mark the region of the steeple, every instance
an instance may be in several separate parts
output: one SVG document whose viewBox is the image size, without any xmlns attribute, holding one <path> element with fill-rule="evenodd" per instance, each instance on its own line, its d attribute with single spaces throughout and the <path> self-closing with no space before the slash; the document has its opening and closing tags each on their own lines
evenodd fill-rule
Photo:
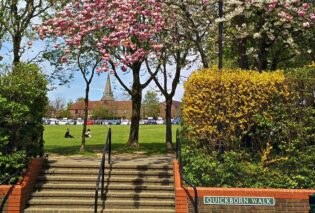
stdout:
<svg viewBox="0 0 315 213">
<path fill-rule="evenodd" d="M 100 100 L 105 101 L 113 101 L 114 99 L 112 90 L 110 80 L 110 75 L 108 74 L 106 82 L 105 89 L 103 93 L 102 99 Z"/>
</svg>

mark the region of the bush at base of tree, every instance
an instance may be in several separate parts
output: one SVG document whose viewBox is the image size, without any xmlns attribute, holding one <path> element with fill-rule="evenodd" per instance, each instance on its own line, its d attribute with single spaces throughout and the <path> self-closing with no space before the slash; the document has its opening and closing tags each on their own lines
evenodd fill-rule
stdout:
<svg viewBox="0 0 315 213">
<path fill-rule="evenodd" d="M 308 85 L 314 85 L 315 75 L 314 68 L 300 68 L 302 69 L 292 70 L 286 75 L 286 82 L 290 82 L 288 89 L 292 97 L 286 101 L 279 101 L 269 102 L 269 105 L 261 111 L 257 111 L 251 115 L 249 128 L 238 133 L 238 135 L 234 135 L 233 140 L 218 141 L 215 145 L 205 142 L 198 137 L 192 137 L 190 131 L 194 131 L 194 127 L 190 126 L 185 123 L 183 156 L 184 164 L 184 172 L 188 179 L 198 186 L 225 187 L 245 187 L 268 188 L 314 188 L 315 184 L 313 162 L 315 162 L 315 119 L 314 96 L 309 95 L 313 89 Z M 236 93 L 234 98 L 239 97 Z M 228 144 L 233 143 L 233 146 Z"/>
<path fill-rule="evenodd" d="M 47 103 L 47 82 L 44 76 L 36 65 L 28 64 L 17 64 L 13 69 L 13 71 L 0 76 L 0 131 L 0 180 L 1 180 L 18 170 L 20 170 L 25 167 L 29 158 L 43 154 L 43 148 L 40 143 L 43 128 L 42 121 Z"/>
</svg>

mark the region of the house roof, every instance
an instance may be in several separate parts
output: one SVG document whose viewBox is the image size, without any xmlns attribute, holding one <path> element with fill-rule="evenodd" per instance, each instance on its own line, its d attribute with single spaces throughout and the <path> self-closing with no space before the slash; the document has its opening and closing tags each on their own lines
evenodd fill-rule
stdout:
<svg viewBox="0 0 315 213">
<path fill-rule="evenodd" d="M 128 110 L 132 108 L 132 102 L 130 101 L 89 101 L 89 105 L 87 109 L 92 110 L 103 105 L 107 106 L 109 108 L 113 108 L 116 110 Z M 70 110 L 83 110 L 85 106 L 85 105 L 84 101 L 80 101 L 75 103 L 70 107 Z"/>
<path fill-rule="evenodd" d="M 117 110 L 131 110 L 132 108 L 132 101 L 128 100 L 126 101 L 89 101 L 89 105 L 88 108 L 89 110 L 93 110 L 101 106 L 106 106 L 109 108 Z M 74 103 L 70 108 L 70 110 L 83 110 L 85 105 L 84 102 L 85 101 L 81 101 Z M 181 104 L 181 102 L 177 101 L 173 101 L 173 106 L 175 109 L 180 108 Z M 165 102 L 161 103 L 161 104 L 165 106 Z"/>
</svg>

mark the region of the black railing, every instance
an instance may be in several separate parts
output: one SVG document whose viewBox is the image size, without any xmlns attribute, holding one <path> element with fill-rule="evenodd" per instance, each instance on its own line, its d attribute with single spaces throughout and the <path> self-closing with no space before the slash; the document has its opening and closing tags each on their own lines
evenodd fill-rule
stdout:
<svg viewBox="0 0 315 213">
<path fill-rule="evenodd" d="M 0 204 L 0 213 L 2 212 L 2 209 L 4 209 L 5 202 L 7 201 L 9 195 L 12 190 L 12 188 L 8 190 L 2 199 L 1 203 Z M 10 176 L 0 182 L 0 186 L 5 184 L 9 183 L 12 178 L 18 176 L 20 173 L 20 171 L 18 171 L 16 172 Z"/>
<path fill-rule="evenodd" d="M 101 180 L 101 197 L 103 201 L 104 199 L 104 184 L 105 166 L 105 156 L 107 152 L 108 154 L 108 164 L 110 164 L 111 160 L 111 128 L 109 128 L 107 133 L 106 142 L 104 146 L 101 162 L 99 170 L 99 172 L 96 184 L 95 195 L 94 211 L 95 213 L 97 212 L 98 204 L 98 196 L 100 182 Z"/>
<path fill-rule="evenodd" d="M 183 174 L 183 167 L 181 153 L 181 141 L 180 132 L 178 128 L 176 131 L 176 159 L 178 160 L 179 166 L 179 171 L 181 180 L 182 180 L 192 187 L 194 191 L 194 198 L 193 202 L 194 210 L 195 213 L 198 213 L 198 195 L 197 191 L 196 186 L 189 181 Z"/>
</svg>

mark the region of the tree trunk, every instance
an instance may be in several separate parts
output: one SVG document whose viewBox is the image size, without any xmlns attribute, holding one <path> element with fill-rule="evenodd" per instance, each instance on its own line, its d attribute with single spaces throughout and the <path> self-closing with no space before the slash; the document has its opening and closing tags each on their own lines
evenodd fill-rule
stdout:
<svg viewBox="0 0 315 213">
<path fill-rule="evenodd" d="M 141 110 L 141 106 L 142 92 L 140 86 L 138 89 L 133 91 L 134 93 L 132 97 L 132 115 L 131 120 L 130 133 L 128 142 L 128 146 L 134 147 L 138 147 L 139 145 L 139 141 L 138 143 L 139 137 L 139 125 Z"/>
<path fill-rule="evenodd" d="M 171 120 L 172 116 L 172 98 L 168 99 L 166 99 L 166 109 L 165 107 L 166 115 L 165 113 L 166 117 L 166 149 L 168 152 L 173 150 L 172 141 L 172 124 Z"/>
<path fill-rule="evenodd" d="M 249 69 L 248 58 L 247 54 L 246 53 L 246 38 L 240 38 L 242 39 L 238 39 L 238 52 L 239 58 L 238 60 L 239 64 L 239 68 L 247 70 Z"/>
<path fill-rule="evenodd" d="M 84 102 L 85 102 L 84 115 L 84 120 L 82 132 L 82 138 L 81 143 L 80 152 L 84 152 L 85 150 L 85 143 L 86 139 L 85 135 L 87 127 L 88 112 L 89 100 L 89 84 L 86 85 L 85 93 L 85 97 Z"/>
<path fill-rule="evenodd" d="M 139 141 L 138 143 L 139 137 L 139 124 L 141 112 L 142 89 L 141 87 L 140 76 L 140 72 L 141 64 L 139 63 L 140 64 L 135 64 L 133 68 L 133 75 L 132 96 L 132 113 L 130 131 L 129 138 L 127 144 L 128 146 L 133 147 L 138 147 L 139 145 Z"/>
<path fill-rule="evenodd" d="M 13 53 L 14 55 L 13 64 L 16 64 L 20 62 L 20 54 L 19 54 L 21 46 L 21 36 L 18 34 L 14 36 L 13 39 Z"/>
<path fill-rule="evenodd" d="M 203 68 L 209 68 L 209 66 L 206 54 L 202 46 L 201 41 L 197 41 L 196 44 L 199 54 L 200 52 L 201 61 L 202 59 Z"/>
<path fill-rule="evenodd" d="M 268 63 L 267 58 L 268 52 L 266 48 L 267 44 L 266 46 L 266 38 L 267 37 L 263 36 L 260 41 L 259 47 L 259 51 L 257 61 L 257 66 L 260 73 L 264 70 L 266 70 L 268 67 Z"/>
</svg>

